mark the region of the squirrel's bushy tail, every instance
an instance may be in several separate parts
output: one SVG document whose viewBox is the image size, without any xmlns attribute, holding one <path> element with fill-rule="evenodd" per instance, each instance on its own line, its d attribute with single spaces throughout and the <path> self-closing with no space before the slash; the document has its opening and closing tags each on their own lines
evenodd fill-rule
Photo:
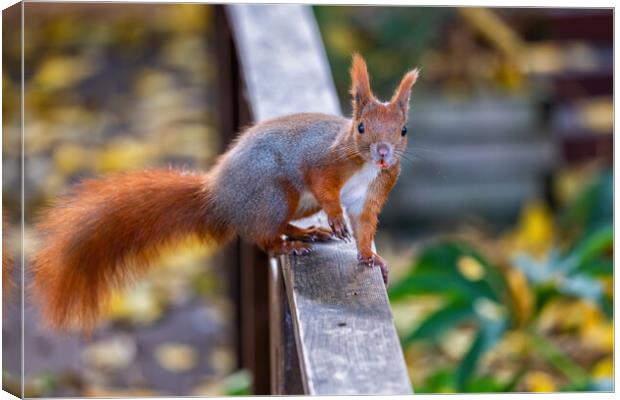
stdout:
<svg viewBox="0 0 620 400">
<path fill-rule="evenodd" d="M 94 327 L 113 289 L 122 287 L 135 276 L 145 271 L 162 247 L 194 234 L 205 240 L 223 241 L 231 236 L 226 227 L 211 214 L 209 181 L 208 175 L 199 175 L 171 170 L 151 170 L 83 181 L 44 214 L 38 226 L 42 243 L 33 260 L 32 294 L 38 300 L 45 320 L 55 328 L 79 328 L 88 331 Z"/>
</svg>

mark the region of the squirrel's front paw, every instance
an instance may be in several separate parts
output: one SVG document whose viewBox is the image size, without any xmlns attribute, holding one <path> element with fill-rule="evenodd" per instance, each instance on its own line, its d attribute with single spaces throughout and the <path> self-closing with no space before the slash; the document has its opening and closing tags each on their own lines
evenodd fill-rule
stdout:
<svg viewBox="0 0 620 400">
<path fill-rule="evenodd" d="M 332 218 L 328 218 L 328 222 L 331 229 L 335 236 L 340 239 L 347 241 L 349 241 L 351 237 L 345 220 L 341 214 L 337 216 Z"/>
<path fill-rule="evenodd" d="M 367 265 L 371 267 L 378 267 L 380 268 L 385 285 L 387 285 L 388 281 L 388 273 L 389 271 L 387 262 L 383 258 L 376 254 L 371 252 L 372 253 L 366 254 L 358 253 L 357 257 L 359 262 Z"/>
</svg>

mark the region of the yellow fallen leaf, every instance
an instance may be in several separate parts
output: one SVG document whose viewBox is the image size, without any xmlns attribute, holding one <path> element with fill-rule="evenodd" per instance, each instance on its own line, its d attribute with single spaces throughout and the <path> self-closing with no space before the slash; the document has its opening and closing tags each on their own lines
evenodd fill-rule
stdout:
<svg viewBox="0 0 620 400">
<path fill-rule="evenodd" d="M 547 74 L 554 73 L 564 68 L 565 61 L 559 47 L 549 42 L 541 42 L 534 44 L 528 44 L 524 49 L 524 55 L 523 57 L 525 70 L 532 73 Z"/>
<path fill-rule="evenodd" d="M 611 97 L 606 97 L 583 100 L 577 104 L 577 110 L 586 126 L 596 133 L 611 133 L 613 130 L 613 120 L 614 116 L 613 109 L 613 98 Z"/>
<path fill-rule="evenodd" d="M 169 128 L 161 129 L 156 139 L 160 148 L 165 149 L 167 154 L 192 158 L 204 163 L 214 158 L 217 154 L 217 150 L 219 146 L 218 136 L 214 134 L 210 126 L 207 126 L 203 123 L 185 123 L 177 125 L 174 135 L 170 134 Z"/>
<path fill-rule="evenodd" d="M 197 237 L 191 236 L 173 245 L 162 249 L 160 259 L 157 266 L 163 269 L 168 269 L 175 274 L 183 273 L 193 275 L 202 271 L 204 267 L 199 261 L 211 255 L 215 251 L 216 247 L 212 245 L 206 244 Z"/>
<path fill-rule="evenodd" d="M 328 47 L 338 54 L 349 54 L 352 48 L 360 48 L 360 44 L 356 35 L 349 29 L 344 26 L 334 24 L 328 26 L 325 28 L 326 32 L 324 36 L 325 39 L 328 43 Z"/>
<path fill-rule="evenodd" d="M 209 360 L 211 365 L 218 374 L 228 374 L 234 371 L 235 360 L 234 355 L 231 349 L 219 347 L 213 349 L 210 354 Z"/>
<path fill-rule="evenodd" d="M 531 316 L 534 303 L 533 294 L 528 284 L 527 279 L 523 273 L 515 268 L 511 268 L 507 270 L 506 277 L 516 317 L 519 326 L 524 326 Z"/>
<path fill-rule="evenodd" d="M 117 370 L 125 368 L 132 362 L 136 354 L 136 344 L 133 338 L 127 335 L 116 335 L 116 336 L 96 342 L 84 348 L 82 355 L 86 363 L 96 368 L 108 370 Z"/>
<path fill-rule="evenodd" d="M 539 371 L 533 371 L 527 373 L 524 378 L 525 383 L 528 391 L 537 392 L 552 392 L 556 391 L 556 385 L 551 375 L 545 372 Z"/>
<path fill-rule="evenodd" d="M 591 348 L 606 352 L 612 352 L 614 343 L 614 330 L 613 323 L 605 321 L 604 322 L 584 324 L 580 332 L 581 341 L 585 345 Z"/>
<path fill-rule="evenodd" d="M 513 251 L 524 251 L 539 257 L 545 255 L 552 244 L 554 233 L 553 217 L 551 212 L 544 202 L 539 200 L 535 200 L 527 203 L 523 209 L 519 222 L 516 229 L 512 234 L 514 242 Z"/>
<path fill-rule="evenodd" d="M 593 368 L 591 373 L 593 378 L 597 379 L 608 378 L 613 378 L 613 356 L 608 357 L 604 358 L 595 364 Z"/>
<path fill-rule="evenodd" d="M 501 342 L 501 346 L 504 351 L 508 354 L 513 355 L 522 355 L 526 353 L 529 347 L 528 344 L 528 339 L 526 333 L 522 330 L 511 330 L 506 333 L 503 338 Z"/>
<path fill-rule="evenodd" d="M 196 350 L 189 345 L 176 343 L 165 343 L 158 346 L 155 350 L 155 357 L 158 363 L 166 370 L 177 373 L 188 371 L 196 366 L 198 359 Z"/>
<path fill-rule="evenodd" d="M 169 28 L 175 32 L 182 33 L 186 33 L 197 32 L 204 33 L 204 30 L 211 20 L 210 15 L 212 7 L 206 5 L 190 4 L 175 4 L 174 7 L 170 7 L 167 16 L 168 24 Z"/>
<path fill-rule="evenodd" d="M 460 273 L 467 279 L 471 281 L 477 281 L 481 280 L 484 276 L 484 269 L 480 262 L 474 258 L 470 256 L 463 256 L 458 259 L 457 263 L 457 267 Z"/>
<path fill-rule="evenodd" d="M 598 279 L 601 283 L 603 287 L 603 291 L 606 296 L 613 299 L 614 284 L 612 275 L 608 277 L 602 277 Z"/>
<path fill-rule="evenodd" d="M 135 323 L 142 324 L 148 324 L 158 319 L 163 314 L 163 306 L 151 286 L 147 282 L 149 281 L 144 281 L 139 284 L 124 292 L 120 293 L 115 293 L 111 298 L 106 314 L 107 318 L 129 320 Z"/>
<path fill-rule="evenodd" d="M 587 329 L 588 327 L 598 325 L 604 321 L 604 317 L 597 305 L 589 301 L 578 299 L 573 299 L 559 298 L 550 302 L 544 307 L 538 320 L 538 325 L 541 330 L 546 331 L 557 328 L 565 331 L 580 330 Z"/>
<path fill-rule="evenodd" d="M 567 315 L 566 311 L 567 307 L 566 301 L 560 299 L 552 300 L 544 306 L 544 307 L 541 311 L 540 315 L 536 322 L 539 329 L 543 332 L 547 332 L 562 324 L 566 320 L 562 318 Z"/>
<path fill-rule="evenodd" d="M 199 35 L 183 35 L 175 38 L 166 43 L 160 52 L 160 57 L 165 64 L 181 68 L 198 73 L 204 70 L 209 71 L 204 66 L 209 64 L 204 45 L 204 38 Z"/>
<path fill-rule="evenodd" d="M 68 175 L 78 171 L 81 169 L 89 167 L 92 161 L 92 155 L 91 151 L 81 146 L 70 143 L 64 143 L 56 148 L 53 155 L 55 165 L 61 173 Z"/>
<path fill-rule="evenodd" d="M 155 150 L 146 144 L 129 139 L 125 139 L 116 141 L 105 148 L 101 153 L 96 156 L 95 163 L 96 170 L 103 173 L 124 171 L 125 170 L 141 168 L 147 166 L 156 154 Z"/>
<path fill-rule="evenodd" d="M 98 66 L 91 60 L 83 56 L 75 56 L 71 57 L 54 57 L 45 59 L 32 80 L 42 88 L 50 90 L 56 90 L 72 86 L 94 73 Z"/>
</svg>

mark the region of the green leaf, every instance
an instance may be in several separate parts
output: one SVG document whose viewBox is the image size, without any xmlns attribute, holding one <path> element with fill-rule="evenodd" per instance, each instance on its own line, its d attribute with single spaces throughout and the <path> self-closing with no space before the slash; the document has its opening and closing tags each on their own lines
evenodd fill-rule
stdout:
<svg viewBox="0 0 620 400">
<path fill-rule="evenodd" d="M 407 347 L 415 341 L 423 339 L 437 339 L 439 335 L 466 319 L 471 318 L 475 316 L 474 310 L 471 303 L 466 303 L 459 302 L 449 304 L 428 317 L 412 332 L 403 339 L 403 347 Z"/>
<path fill-rule="evenodd" d="M 465 391 L 472 393 L 504 392 L 506 385 L 498 381 L 497 379 L 490 375 L 478 377 L 473 378 L 466 384 Z"/>
<path fill-rule="evenodd" d="M 470 282 L 454 274 L 445 274 L 441 273 L 427 274 L 418 273 L 409 276 L 393 285 L 388 292 L 391 301 L 397 301 L 408 296 L 418 294 L 436 294 L 441 295 L 449 299 L 474 298 L 482 296 L 486 297 L 495 298 L 488 285 L 480 284 L 480 282 Z"/>
<path fill-rule="evenodd" d="M 442 368 L 435 371 L 427 377 L 421 386 L 416 386 L 415 389 L 416 394 L 429 393 L 450 393 L 455 392 L 454 380 L 455 378 L 455 371 L 452 369 Z"/>
<path fill-rule="evenodd" d="M 248 371 L 244 369 L 242 369 L 233 373 L 224 378 L 223 386 L 224 388 L 224 396 L 244 396 L 251 395 L 252 378 Z"/>
<path fill-rule="evenodd" d="M 597 229 L 587 234 L 575 248 L 571 255 L 577 259 L 577 263 L 580 265 L 600 255 L 600 254 L 613 248 L 613 224 L 609 223 L 604 225 Z"/>
<path fill-rule="evenodd" d="M 603 224 L 607 224 L 613 219 L 613 171 L 610 169 L 606 169 L 599 176 L 594 183 L 589 185 L 570 203 L 563 210 L 561 216 L 561 225 L 565 229 L 576 229 L 581 230 L 585 227 L 586 231 L 594 229 Z"/>
<path fill-rule="evenodd" d="M 478 361 L 486 351 L 493 347 L 507 329 L 508 323 L 507 319 L 496 320 L 492 320 L 484 318 L 480 318 L 480 329 L 476 337 L 469 350 L 462 360 L 458 367 L 456 377 L 457 389 L 461 391 L 465 390 L 467 384 L 471 376 L 475 373 Z"/>
<path fill-rule="evenodd" d="M 535 332 L 531 331 L 529 335 L 530 342 L 538 354 L 569 379 L 572 385 L 584 385 L 590 380 L 587 372 L 559 349 L 550 341 Z"/>
<path fill-rule="evenodd" d="M 590 210 L 587 221 L 587 231 L 603 224 L 609 223 L 613 218 L 613 173 L 612 169 L 606 169 L 601 174 L 595 186 L 594 194 L 595 202 L 594 206 Z"/>
<path fill-rule="evenodd" d="M 583 264 L 579 268 L 579 272 L 585 273 L 594 277 L 604 277 L 613 275 L 613 259 L 608 259 L 600 258 L 598 259 L 591 260 Z"/>
<path fill-rule="evenodd" d="M 507 286 L 501 274 L 482 257 L 470 246 L 466 244 L 453 242 L 442 242 L 430 246 L 425 249 L 411 269 L 409 274 L 402 280 L 394 284 L 389 290 L 390 301 L 396 301 L 412 294 L 439 294 L 451 299 L 485 297 L 498 301 L 507 291 Z M 473 281 L 464 277 L 458 268 L 458 262 L 463 257 L 471 257 L 477 260 L 484 270 L 484 279 Z"/>
<path fill-rule="evenodd" d="M 549 283 L 534 286 L 535 312 L 537 316 L 544 308 L 548 304 L 552 301 L 562 296 L 555 286 Z"/>
</svg>

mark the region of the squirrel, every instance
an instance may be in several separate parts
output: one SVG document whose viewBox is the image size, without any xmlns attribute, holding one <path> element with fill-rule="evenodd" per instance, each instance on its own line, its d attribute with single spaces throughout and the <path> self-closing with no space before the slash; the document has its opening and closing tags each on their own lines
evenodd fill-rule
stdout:
<svg viewBox="0 0 620 400">
<path fill-rule="evenodd" d="M 352 238 L 343 214 L 343 206 L 350 220 L 360 262 L 380 268 L 387 285 L 387 263 L 371 249 L 379 213 L 400 172 L 400 160 L 407 143 L 407 123 L 411 90 L 418 77 L 418 69 L 407 71 L 389 102 L 381 102 L 372 94 L 365 60 L 358 54 L 353 54 L 351 69 L 352 118 L 315 113 L 300 113 L 260 122 L 242 132 L 235 141 L 207 173 L 199 173 L 170 169 L 132 172 L 81 181 L 43 213 L 37 227 L 41 243 L 32 260 L 33 273 L 33 294 L 41 305 L 43 317 L 51 327 L 59 329 L 76 328 L 89 331 L 95 326 L 112 290 L 122 287 L 145 271 L 156 258 L 160 249 L 190 235 L 196 235 L 204 241 L 219 244 L 238 236 L 255 244 L 269 254 L 305 255 L 313 250 L 310 242 Z M 321 211 L 326 213 L 330 229 L 319 227 L 300 228 L 289 222 Z"/>
</svg>

